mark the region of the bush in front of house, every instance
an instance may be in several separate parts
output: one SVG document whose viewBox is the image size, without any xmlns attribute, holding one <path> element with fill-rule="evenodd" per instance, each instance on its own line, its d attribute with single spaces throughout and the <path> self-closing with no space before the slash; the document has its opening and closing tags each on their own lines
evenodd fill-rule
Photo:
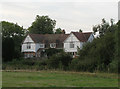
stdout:
<svg viewBox="0 0 120 89">
<path fill-rule="evenodd" d="M 47 54 L 48 58 L 55 54 L 62 52 L 63 52 L 63 49 L 61 49 L 49 48 L 50 49 L 46 49 L 45 52 Z"/>
<path fill-rule="evenodd" d="M 46 63 L 47 59 L 41 60 L 27 59 L 22 58 L 20 59 L 13 59 L 13 61 L 9 62 L 3 62 L 2 67 L 3 70 L 20 70 L 18 69 L 27 70 L 42 70 L 46 69 L 47 61 Z"/>
<path fill-rule="evenodd" d="M 69 65 L 70 64 L 72 60 L 72 56 L 71 55 L 64 52 L 62 52 L 60 53 L 54 54 L 54 55 L 49 58 L 51 59 L 48 59 L 47 64 L 48 68 L 51 69 L 56 69 L 67 70 Z"/>
</svg>

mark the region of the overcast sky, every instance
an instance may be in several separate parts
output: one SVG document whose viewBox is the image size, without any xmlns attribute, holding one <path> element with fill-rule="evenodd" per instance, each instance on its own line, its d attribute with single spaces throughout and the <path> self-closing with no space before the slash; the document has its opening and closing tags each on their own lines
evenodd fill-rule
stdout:
<svg viewBox="0 0 120 89">
<path fill-rule="evenodd" d="M 59 28 L 59 27 L 66 30 L 67 34 L 68 33 L 72 31 L 79 31 L 79 29 L 81 29 L 85 32 L 90 31 L 92 31 L 93 24 L 94 25 L 101 23 L 101 19 L 104 18 L 108 21 L 112 18 L 117 22 L 118 18 L 118 1 L 120 0 L 58 0 L 43 0 L 22 0 L 1 0 L 0 3 L 0 20 L 3 21 L 3 20 L 15 23 L 17 23 L 25 28 L 28 28 L 35 19 L 36 15 L 41 15 L 39 16 L 46 15 L 47 15 L 52 19 L 56 20 L 56 27 L 54 28 Z"/>
</svg>

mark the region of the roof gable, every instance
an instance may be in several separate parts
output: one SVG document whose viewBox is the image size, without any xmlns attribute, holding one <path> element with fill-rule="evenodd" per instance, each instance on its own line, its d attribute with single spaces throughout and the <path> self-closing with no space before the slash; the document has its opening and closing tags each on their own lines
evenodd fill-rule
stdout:
<svg viewBox="0 0 120 89">
<path fill-rule="evenodd" d="M 22 43 L 33 42 L 34 42 L 30 36 L 28 34 L 23 41 Z"/>
<path fill-rule="evenodd" d="M 77 38 L 79 41 L 83 42 L 87 42 L 89 38 L 92 33 L 93 32 L 88 32 L 84 33 L 80 32 L 72 32 Z"/>
<path fill-rule="evenodd" d="M 77 37 L 72 33 L 70 33 L 70 35 L 62 42 L 65 43 L 67 41 L 73 41 L 74 40 L 75 41 L 79 41 Z M 73 36 L 74 36 L 74 37 L 73 38 Z M 72 39 L 71 38 L 72 36 Z"/>
</svg>

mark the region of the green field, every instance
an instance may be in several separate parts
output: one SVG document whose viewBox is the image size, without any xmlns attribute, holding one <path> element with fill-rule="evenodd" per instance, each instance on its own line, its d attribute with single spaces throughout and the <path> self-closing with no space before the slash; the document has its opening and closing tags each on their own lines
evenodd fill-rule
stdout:
<svg viewBox="0 0 120 89">
<path fill-rule="evenodd" d="M 100 73 L 95 73 L 79 72 L 73 72 L 57 71 L 31 71 L 33 72 L 29 71 L 10 71 L 8 72 L 4 71 L 2 75 L 3 76 L 2 79 L 3 77 L 2 86 L 5 87 L 118 87 L 118 78 L 117 74 Z"/>
</svg>

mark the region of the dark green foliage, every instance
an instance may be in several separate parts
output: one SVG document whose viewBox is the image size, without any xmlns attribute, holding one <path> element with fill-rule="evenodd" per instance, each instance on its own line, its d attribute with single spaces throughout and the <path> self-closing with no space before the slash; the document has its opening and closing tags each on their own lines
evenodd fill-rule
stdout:
<svg viewBox="0 0 120 89">
<path fill-rule="evenodd" d="M 13 59 L 12 61 L 8 62 L 3 62 L 2 68 L 5 70 L 5 69 L 8 70 L 13 69 L 11 70 L 16 70 L 21 69 L 26 70 L 30 69 L 31 70 L 45 70 L 47 65 L 47 59 L 42 60 L 42 59 L 37 60 L 31 59 L 24 59 L 20 58 L 22 59 Z"/>
<path fill-rule="evenodd" d="M 2 23 L 2 47 L 3 45 L 2 49 L 2 53 L 3 55 L 2 56 L 4 60 L 2 61 L 11 61 L 12 58 L 19 58 L 21 55 L 21 44 L 23 40 L 25 33 L 25 29 L 22 29 L 24 28 L 19 26 L 19 25 L 12 23 L 4 21 L 0 22 Z"/>
<path fill-rule="evenodd" d="M 14 38 L 16 36 L 20 36 L 20 37 L 24 35 L 25 28 L 24 30 L 22 26 L 21 28 L 16 22 L 16 24 L 4 21 L 0 22 L 2 23 L 2 37 L 4 38 L 9 37 L 13 37 Z"/>
<path fill-rule="evenodd" d="M 100 38 L 95 39 L 92 43 L 89 43 L 84 46 L 82 50 L 80 50 L 79 55 L 80 53 L 79 60 L 82 60 L 79 62 L 79 66 L 81 66 L 80 68 L 82 71 L 85 67 L 86 69 L 83 71 L 93 71 L 97 70 L 102 71 L 109 71 L 109 68 L 108 67 L 111 62 L 114 58 L 115 48 L 114 33 L 110 33 Z"/>
<path fill-rule="evenodd" d="M 14 56 L 14 51 L 15 53 L 14 48 L 14 42 L 12 38 L 8 38 L 8 37 L 2 40 L 2 53 L 3 61 L 11 61 L 12 60 Z"/>
<path fill-rule="evenodd" d="M 92 72 L 96 71 L 113 72 L 118 72 L 118 57 L 119 59 L 118 54 L 119 53 L 118 50 L 119 50 L 118 43 L 118 31 L 119 33 L 118 29 L 116 29 L 118 25 L 114 24 L 109 27 L 109 29 L 113 29 L 111 31 L 107 32 L 103 35 L 99 37 L 94 39 L 93 42 L 84 44 L 84 47 L 80 50 L 79 51 L 79 55 L 78 59 L 73 60 L 70 66 L 75 66 L 71 69 L 73 70 L 80 71 L 88 71 Z"/>
<path fill-rule="evenodd" d="M 118 26 L 118 30 L 116 31 L 115 38 L 116 44 L 115 49 L 116 47 L 115 52 L 115 60 L 119 62 L 117 63 L 120 64 L 120 19 L 117 24 Z M 118 71 L 120 74 L 120 65 L 116 65 L 118 66 Z"/>
<path fill-rule="evenodd" d="M 62 29 L 61 28 L 57 28 L 55 32 L 55 34 L 62 34 Z"/>
<path fill-rule="evenodd" d="M 45 52 L 47 54 L 48 58 L 54 54 L 59 53 L 64 51 L 61 49 L 49 48 L 50 49 L 46 49 Z"/>
<path fill-rule="evenodd" d="M 54 55 L 49 58 L 51 59 L 37 59 L 39 60 L 31 59 L 15 59 L 9 62 L 3 62 L 3 63 L 2 67 L 4 71 L 5 69 L 8 70 L 12 69 L 13 70 L 23 69 L 26 70 L 26 69 L 29 70 L 27 69 L 34 70 L 39 70 L 54 69 L 62 69 L 67 70 L 68 68 L 68 66 L 71 62 L 72 58 L 69 54 L 62 52 L 60 53 L 54 54 Z"/>
<path fill-rule="evenodd" d="M 40 34 L 48 34 L 46 33 L 51 34 L 53 33 L 53 31 L 54 27 L 55 29 L 56 22 L 57 21 L 53 20 L 47 16 L 41 16 L 37 15 L 35 20 L 32 24 L 32 26 L 27 29 L 31 32 L 29 33 Z"/>
<path fill-rule="evenodd" d="M 77 71 L 78 67 L 77 69 L 78 66 L 77 65 L 79 60 L 80 59 L 77 58 L 73 59 L 69 65 L 69 69 L 73 71 Z"/>
<path fill-rule="evenodd" d="M 100 37 L 105 35 L 106 33 L 115 31 L 116 29 L 117 31 L 117 27 L 114 23 L 113 19 L 110 20 L 111 24 L 111 25 L 107 22 L 106 21 L 103 17 L 102 22 L 102 23 L 94 26 L 93 28 L 94 34 L 97 32 L 99 32 L 100 36 Z"/>
<path fill-rule="evenodd" d="M 54 69 L 59 69 L 57 68 L 62 69 L 66 70 L 68 66 L 71 62 L 72 58 L 69 54 L 62 52 L 57 54 L 56 54 L 50 57 L 50 59 L 48 61 L 48 67 Z"/>
</svg>

